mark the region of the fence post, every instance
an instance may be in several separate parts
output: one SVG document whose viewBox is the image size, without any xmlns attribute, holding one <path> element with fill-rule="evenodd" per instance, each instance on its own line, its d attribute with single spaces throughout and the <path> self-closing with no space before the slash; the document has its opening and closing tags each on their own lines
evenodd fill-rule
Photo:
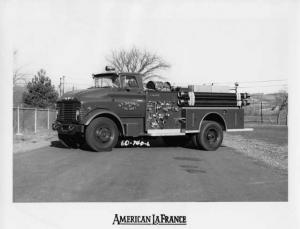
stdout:
<svg viewBox="0 0 300 229">
<path fill-rule="evenodd" d="M 49 130 L 49 121 L 50 123 L 49 118 L 49 109 L 48 107 L 47 114 L 47 127 Z"/>
<path fill-rule="evenodd" d="M 262 100 L 261 102 L 261 123 L 263 123 L 263 117 L 262 104 Z"/>
<path fill-rule="evenodd" d="M 37 131 L 37 108 L 35 108 L 35 116 L 34 129 L 34 133 L 38 132 Z"/>
<path fill-rule="evenodd" d="M 22 133 L 20 133 L 20 118 L 19 109 L 19 105 L 17 108 L 17 131 L 16 135 L 22 135 Z"/>
</svg>

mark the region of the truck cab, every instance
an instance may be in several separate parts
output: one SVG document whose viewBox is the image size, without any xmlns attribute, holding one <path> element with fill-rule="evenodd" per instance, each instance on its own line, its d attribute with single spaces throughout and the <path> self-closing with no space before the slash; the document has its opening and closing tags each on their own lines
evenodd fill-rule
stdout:
<svg viewBox="0 0 300 229">
<path fill-rule="evenodd" d="M 207 150 L 215 150 L 221 145 L 223 138 L 223 131 L 238 130 L 244 130 L 244 116 L 243 105 L 247 105 L 248 94 L 202 92 L 189 88 L 172 88 L 170 83 L 150 81 L 144 86 L 142 74 L 106 72 L 101 74 L 93 74 L 94 87 L 82 91 L 65 93 L 57 102 L 57 118 L 53 125 L 53 129 L 58 131 L 58 137 L 65 145 L 72 146 L 85 143 L 91 148 L 96 151 L 110 150 L 116 145 L 120 137 L 140 137 L 150 136 L 154 137 L 161 136 L 167 140 L 172 136 L 186 136 L 193 140 L 195 147 Z"/>
</svg>

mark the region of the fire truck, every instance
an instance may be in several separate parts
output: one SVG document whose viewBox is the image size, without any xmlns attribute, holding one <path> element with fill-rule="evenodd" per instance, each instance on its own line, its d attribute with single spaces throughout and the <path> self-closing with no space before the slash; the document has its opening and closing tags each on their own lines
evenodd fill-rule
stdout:
<svg viewBox="0 0 300 229">
<path fill-rule="evenodd" d="M 120 138 L 133 137 L 163 137 L 166 142 L 177 141 L 180 136 L 192 141 L 195 148 L 203 149 L 209 151 L 217 150 L 223 142 L 223 131 L 247 131 L 252 129 L 244 128 L 244 111 L 243 107 L 249 105 L 248 100 L 250 96 L 246 93 L 237 93 L 237 91 L 223 91 L 213 86 L 190 85 L 186 87 L 172 87 L 169 82 L 151 81 L 143 84 L 143 75 L 135 73 L 118 73 L 109 69 L 105 73 L 93 74 L 94 86 L 86 90 L 65 93 L 56 103 L 57 117 L 51 128 L 58 132 L 58 137 L 65 145 L 70 146 L 85 144 L 95 151 L 107 151 L 115 147 Z"/>
</svg>

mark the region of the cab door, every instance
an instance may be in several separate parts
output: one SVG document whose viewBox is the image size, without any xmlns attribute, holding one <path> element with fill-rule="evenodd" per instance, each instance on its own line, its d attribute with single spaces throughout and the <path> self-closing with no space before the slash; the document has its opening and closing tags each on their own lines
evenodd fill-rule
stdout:
<svg viewBox="0 0 300 229">
<path fill-rule="evenodd" d="M 146 96 L 143 89 L 142 85 L 140 85 L 137 79 L 137 77 L 141 77 L 142 76 L 129 75 L 131 74 L 126 75 L 122 74 L 121 76 L 120 74 L 120 88 L 119 88 L 117 93 L 114 94 L 114 102 L 116 107 L 116 111 L 122 119 L 123 118 L 130 118 L 134 117 L 139 118 L 144 118 L 145 116 L 145 102 Z"/>
<path fill-rule="evenodd" d="M 144 93 L 141 77 L 138 81 L 137 78 L 142 76 L 128 75 L 120 75 L 120 87 L 118 91 L 114 96 L 114 101 L 115 107 L 117 111 L 116 112 L 121 119 L 124 126 L 125 136 L 131 136 L 136 137 L 145 134 L 145 122 L 146 104 L 146 94 Z"/>
</svg>

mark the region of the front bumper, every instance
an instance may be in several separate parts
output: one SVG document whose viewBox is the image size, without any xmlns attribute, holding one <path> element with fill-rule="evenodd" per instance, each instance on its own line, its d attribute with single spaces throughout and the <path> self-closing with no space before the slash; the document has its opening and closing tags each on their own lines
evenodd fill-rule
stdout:
<svg viewBox="0 0 300 229">
<path fill-rule="evenodd" d="M 55 121 L 52 125 L 52 129 L 56 131 L 58 131 L 58 133 L 64 134 L 68 134 L 72 135 L 78 133 L 84 133 L 84 125 L 76 124 L 64 124 L 57 121 Z"/>
</svg>

